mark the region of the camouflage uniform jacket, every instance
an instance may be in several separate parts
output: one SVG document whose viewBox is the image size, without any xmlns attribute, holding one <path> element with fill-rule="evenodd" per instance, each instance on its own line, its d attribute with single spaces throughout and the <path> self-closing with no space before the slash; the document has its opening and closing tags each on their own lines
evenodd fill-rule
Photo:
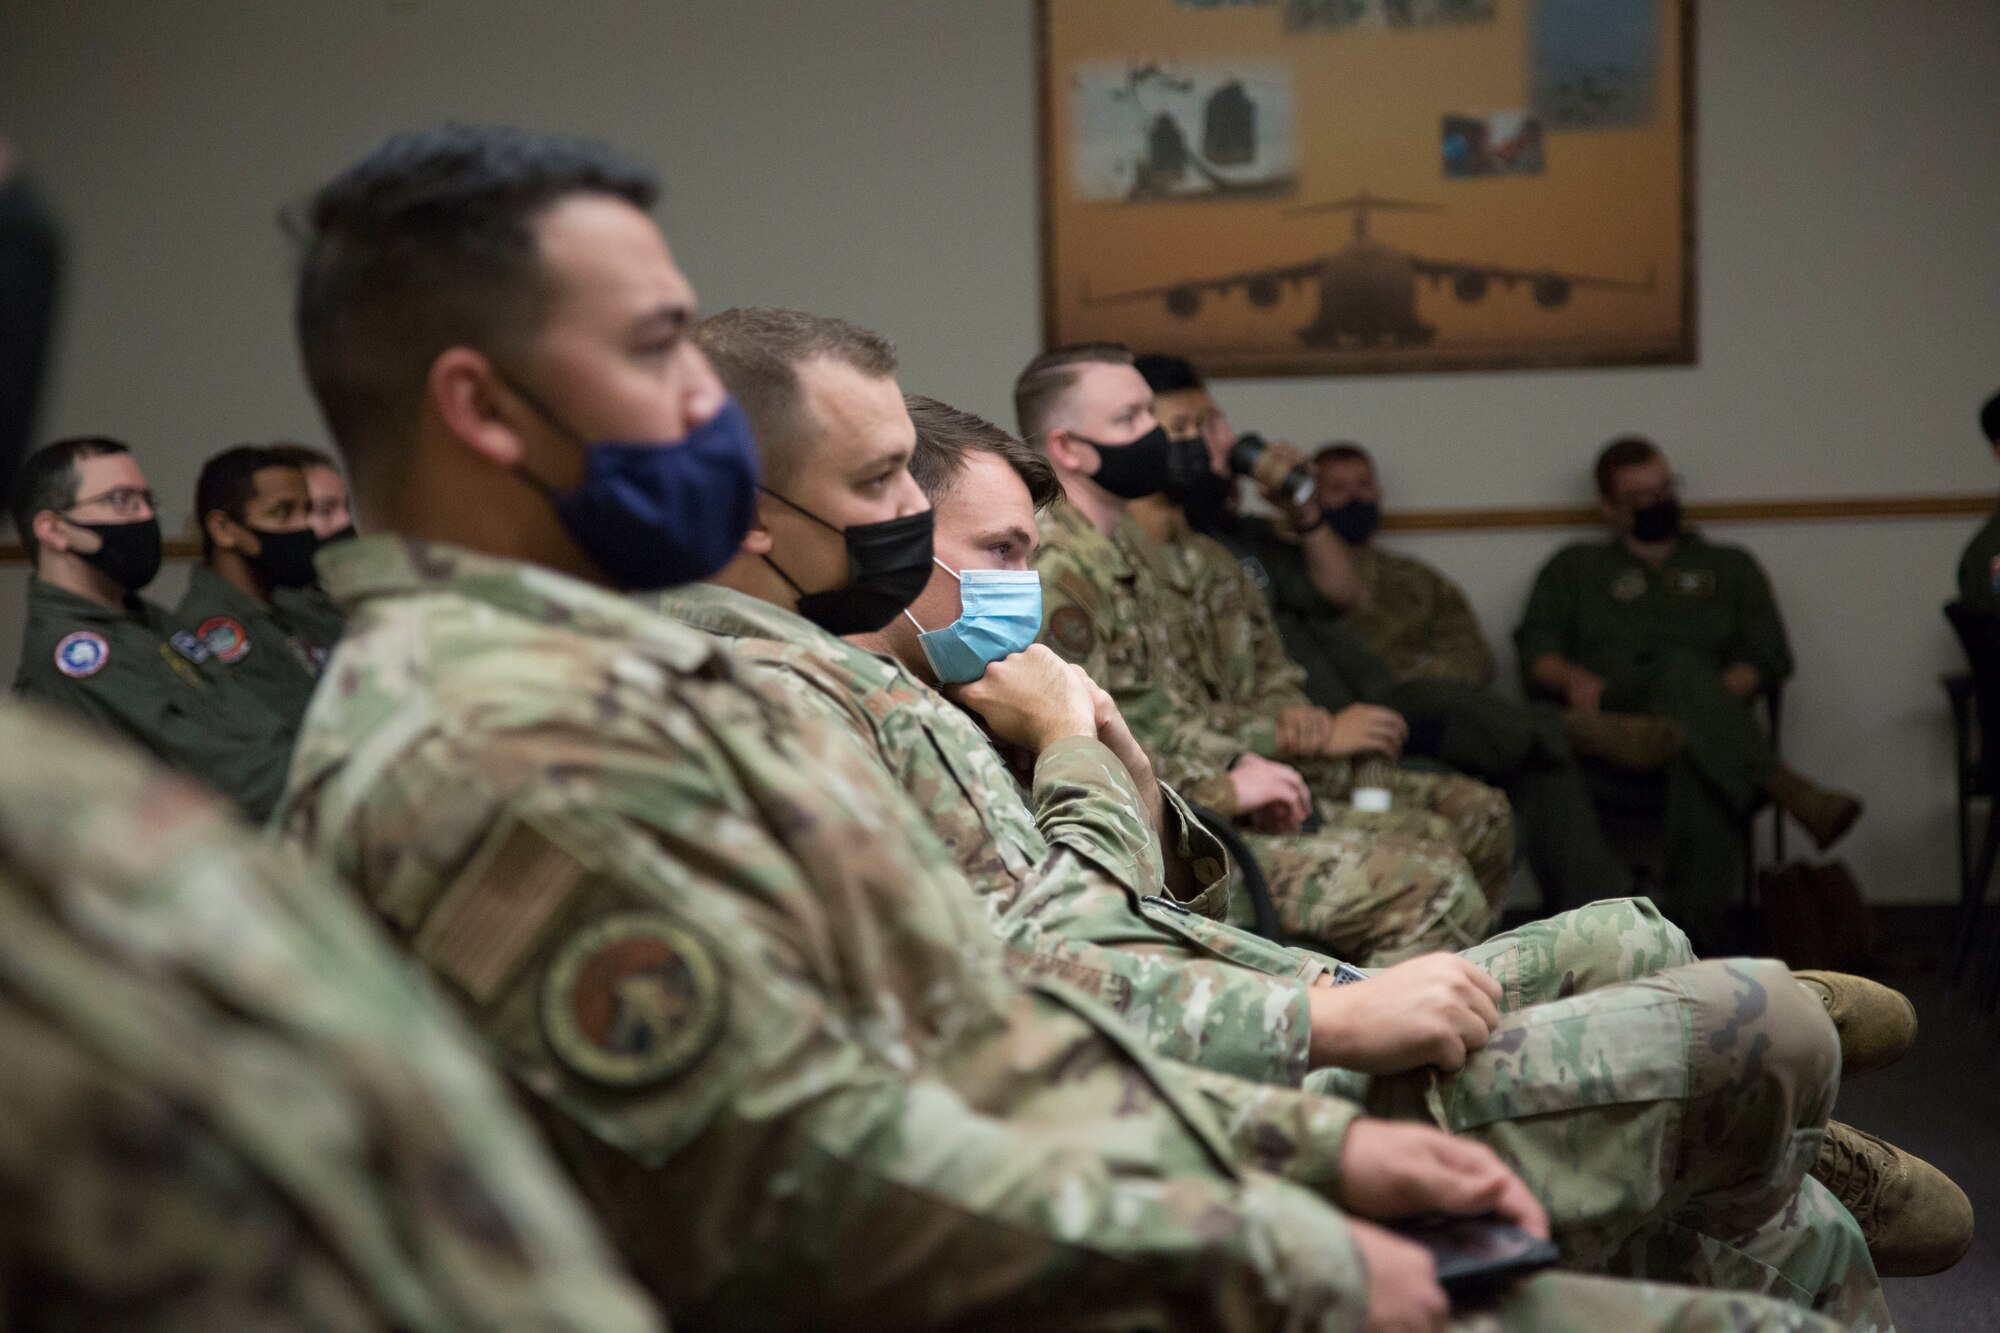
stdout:
<svg viewBox="0 0 2000 1333">
<path fill-rule="evenodd" d="M 1359 568 L 1369 596 L 1365 605 L 1343 615 L 1342 623 L 1372 649 L 1401 682 L 1420 679 L 1454 681 L 1481 687 L 1492 685 L 1496 674 L 1495 656 L 1461 589 L 1429 563 L 1370 544 L 1358 553 Z"/>
<path fill-rule="evenodd" d="M 897 1328 L 1106 1317 L 1199 1329 L 1358 1327 L 1365 1283 L 1342 1217 L 1307 1190 L 1331 1190 L 1353 1106 L 1158 1061 L 1116 1020 L 1082 995 L 1049 983 L 1015 986 L 975 894 L 916 810 L 849 738 L 750 686 L 716 641 L 620 597 L 548 571 L 425 543 L 362 537 L 320 560 L 350 623 L 306 719 L 281 828 L 339 867 L 455 993 L 548 1119 L 643 1279 L 697 1326 Z"/>
<path fill-rule="evenodd" d="M 799 707 L 853 733 L 904 790 L 953 854 L 1024 973 L 1065 979 L 1092 994 L 1140 1032 L 1156 1054 L 1259 1081 L 1297 1085 L 1306 1071 L 1311 1033 L 1306 987 L 1327 969 L 1325 958 L 1288 949 L 1199 913 L 1221 917 L 1229 890 L 1227 854 L 1169 788 L 1162 792 L 1179 852 L 1196 867 L 1203 892 L 1186 906 L 1166 895 L 1154 831 L 1124 765 L 1095 739 L 1072 737 L 1041 752 L 1026 790 L 972 718 L 891 658 L 853 645 L 780 608 L 729 589 L 700 585 L 668 593 L 660 603 L 669 616 L 727 639 L 733 656 L 755 665 Z"/>
<path fill-rule="evenodd" d="M 0 1318 L 9 1328 L 303 1333 L 327 1330 L 528 1330 L 639 1333 L 659 1327 L 642 1295 L 618 1272 L 581 1205 L 448 1010 L 337 886 L 225 816 L 215 797 L 34 707 L 0 708 L 0 753 L 34 760 L 0 766 L 0 1129 Z"/>
<path fill-rule="evenodd" d="M 1032 560 L 1042 575 L 1044 619 L 1041 640 L 1067 659 L 1079 664 L 1116 699 L 1132 731 L 1147 747 L 1162 778 L 1190 800 L 1229 816 L 1237 813 L 1234 792 L 1226 772 L 1230 763 L 1253 747 L 1211 714 L 1216 702 L 1199 686 L 1195 646 L 1173 628 L 1181 615 L 1173 591 L 1160 585 L 1158 570 L 1148 562 L 1131 560 L 1127 548 L 1102 535 L 1074 505 L 1057 504 L 1040 517 L 1042 541 Z"/>
</svg>

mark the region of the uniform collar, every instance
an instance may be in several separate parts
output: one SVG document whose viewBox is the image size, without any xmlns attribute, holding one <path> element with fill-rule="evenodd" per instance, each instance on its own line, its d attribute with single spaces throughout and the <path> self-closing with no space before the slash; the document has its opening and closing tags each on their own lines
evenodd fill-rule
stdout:
<svg viewBox="0 0 2000 1333">
<path fill-rule="evenodd" d="M 108 608 L 95 601 L 37 578 L 31 581 L 29 601 L 31 611 L 60 617 L 66 621 L 112 625 L 122 623 L 151 624 L 145 604 L 138 594 L 128 594 L 126 604 L 119 608 Z"/>
<path fill-rule="evenodd" d="M 741 591 L 703 582 L 638 597 L 641 603 L 692 627 L 721 637 L 767 639 L 821 652 L 830 645 L 845 648 L 846 644 L 803 617 Z"/>
<path fill-rule="evenodd" d="M 205 562 L 197 562 L 189 574 L 189 597 L 183 600 L 213 605 L 244 619 L 274 615 L 274 607 L 246 593 L 215 571 Z"/>
<path fill-rule="evenodd" d="M 511 615 L 593 637 L 639 641 L 653 655 L 679 671 L 693 672 L 717 663 L 723 657 L 715 642 L 643 606 L 640 602 L 537 565 L 489 556 L 444 543 L 387 535 L 359 537 L 321 552 L 318 559 L 326 588 L 347 615 L 359 615 L 372 601 L 444 594 L 483 603 Z"/>
<path fill-rule="evenodd" d="M 1076 505 L 1061 502 L 1037 517 L 1042 530 L 1044 547 L 1058 547 L 1086 568 L 1099 571 L 1118 579 L 1130 578 L 1133 572 L 1124 553 L 1114 541 L 1100 533 Z M 1131 522 L 1128 515 L 1120 523 Z"/>
</svg>

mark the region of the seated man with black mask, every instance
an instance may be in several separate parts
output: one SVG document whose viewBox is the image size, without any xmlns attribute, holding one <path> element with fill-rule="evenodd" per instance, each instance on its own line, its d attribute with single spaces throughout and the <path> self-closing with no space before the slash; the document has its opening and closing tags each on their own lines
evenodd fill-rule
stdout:
<svg viewBox="0 0 2000 1333">
<path fill-rule="evenodd" d="M 271 450 L 243 444 L 208 459 L 197 481 L 195 505 L 203 552 L 176 613 L 234 678 L 294 726 L 302 716 L 339 634 L 339 620 L 297 612 L 297 604 L 278 600 L 279 592 L 309 588 L 316 580 L 314 561 L 320 542 L 310 523 L 311 501 L 303 471 Z"/>
<path fill-rule="evenodd" d="M 167 763 L 196 774 L 259 820 L 268 815 L 283 787 L 294 727 L 229 677 L 195 633 L 175 627 L 166 611 L 138 595 L 156 576 L 162 561 L 161 529 L 144 473 L 124 443 L 96 436 L 54 442 L 24 462 L 13 499 L 16 529 L 35 566 L 16 692 L 76 713 L 137 742 Z"/>
</svg>

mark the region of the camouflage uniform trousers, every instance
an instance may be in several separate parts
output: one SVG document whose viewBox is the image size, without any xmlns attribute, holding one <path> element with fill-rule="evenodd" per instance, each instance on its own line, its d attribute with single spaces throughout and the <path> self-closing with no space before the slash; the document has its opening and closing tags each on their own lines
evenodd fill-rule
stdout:
<svg viewBox="0 0 2000 1333">
<path fill-rule="evenodd" d="M 1515 834 L 1510 803 L 1502 790 L 1464 775 L 1394 768 L 1387 778 L 1393 808 L 1379 813 L 1358 811 L 1351 806 L 1352 766 L 1307 761 L 1298 766 L 1315 793 L 1320 814 L 1328 827 L 1404 835 L 1441 841 L 1463 855 L 1486 898 L 1490 919 L 1496 919 L 1504 903 L 1515 861 Z"/>
<path fill-rule="evenodd" d="M 1315 1073 L 1306 1086 L 1359 1100 L 1370 1113 L 1430 1122 L 1489 1144 L 1509 1162 L 1545 1204 L 1567 1262 L 1594 1271 L 1769 1293 L 1838 1318 L 1850 1328 L 1888 1330 L 1891 1322 L 1858 1224 L 1817 1182 L 1807 1178 L 1837 1089 L 1838 1049 L 1823 1013 L 1781 964 L 1763 960 L 1696 963 L 1685 936 L 1644 899 L 1598 903 L 1506 933 L 1464 954 L 1502 983 L 1502 1025 L 1457 1075 L 1428 1070 L 1374 1080 L 1345 1070 Z"/>
<path fill-rule="evenodd" d="M 1280 925 L 1287 937 L 1360 966 L 1383 966 L 1425 953 L 1467 949 L 1487 936 L 1492 916 L 1491 903 L 1464 860 L 1443 839 L 1384 829 L 1349 827 L 1343 822 L 1308 835 L 1243 835 L 1268 886 Z M 1252 924 L 1253 909 L 1246 892 L 1231 895 L 1229 920 L 1240 927 Z M 1356 814 L 1354 821 L 1394 818 Z"/>
</svg>

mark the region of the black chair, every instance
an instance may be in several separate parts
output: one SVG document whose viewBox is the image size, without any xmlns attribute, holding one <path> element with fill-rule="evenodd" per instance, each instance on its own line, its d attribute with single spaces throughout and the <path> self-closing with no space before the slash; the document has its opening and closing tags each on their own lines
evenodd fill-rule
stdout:
<svg viewBox="0 0 2000 1333">
<path fill-rule="evenodd" d="M 1957 724 L 1958 810 L 1962 882 L 1959 920 L 1953 955 L 1953 980 L 1961 979 L 1976 950 L 1981 956 L 1973 975 L 1983 1004 L 1990 1009 L 2000 997 L 2000 932 L 1978 950 L 1979 928 L 1984 901 L 2000 849 L 2000 804 L 1990 805 L 1985 831 L 1976 857 L 1966 869 L 1970 849 L 1971 805 L 1975 799 L 2000 797 L 2000 604 L 1953 601 L 1943 610 L 1959 639 L 1971 669 L 1969 676 L 1945 682 Z"/>
<path fill-rule="evenodd" d="M 1267 882 L 1253 852 L 1239 830 L 1229 818 L 1210 808 L 1190 804 L 1191 808 L 1207 830 L 1223 844 L 1237 864 L 1241 883 L 1252 906 L 1254 933 L 1280 944 L 1291 942 L 1281 926 Z"/>
</svg>

